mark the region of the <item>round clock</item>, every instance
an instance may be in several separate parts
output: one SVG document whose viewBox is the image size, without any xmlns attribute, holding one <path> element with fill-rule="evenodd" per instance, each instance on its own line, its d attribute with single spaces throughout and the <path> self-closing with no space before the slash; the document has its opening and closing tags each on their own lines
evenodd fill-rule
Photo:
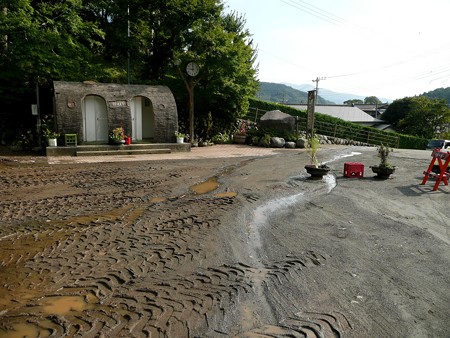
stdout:
<svg viewBox="0 0 450 338">
<path fill-rule="evenodd" d="M 197 75 L 198 75 L 199 71 L 199 66 L 194 62 L 189 62 L 186 67 L 186 71 L 188 75 L 193 77 Z"/>
</svg>

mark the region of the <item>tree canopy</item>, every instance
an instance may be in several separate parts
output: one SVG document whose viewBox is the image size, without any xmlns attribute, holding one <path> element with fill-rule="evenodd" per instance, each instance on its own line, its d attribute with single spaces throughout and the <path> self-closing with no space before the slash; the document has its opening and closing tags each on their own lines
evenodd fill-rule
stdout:
<svg viewBox="0 0 450 338">
<path fill-rule="evenodd" d="M 447 103 L 449 106 L 450 104 L 450 87 L 446 87 L 448 88 L 438 88 L 432 91 L 426 92 L 421 95 L 427 97 L 429 98 L 442 99 L 444 99 Z"/>
<path fill-rule="evenodd" d="M 382 102 L 375 96 L 369 96 L 364 99 L 364 104 L 381 104 Z"/>
<path fill-rule="evenodd" d="M 82 4 L 81 0 L 51 1 L 34 2 L 27 0 L 9 1 L 3 9 L 0 19 L 0 34 L 4 39 L 0 54 L 1 84 L 2 94 L 5 89 L 25 90 L 27 86 L 38 81 L 46 81 L 53 78 L 72 80 L 88 76 L 95 68 L 95 62 L 93 58 L 96 48 L 102 47 L 99 42 L 104 36 L 103 32 L 94 23 L 83 20 L 81 16 Z"/>
<path fill-rule="evenodd" d="M 360 99 L 349 99 L 351 100 L 347 100 L 343 102 L 343 103 L 347 105 L 360 104 L 364 104 L 364 101 Z"/>
<path fill-rule="evenodd" d="M 360 99 L 353 99 L 344 101 L 343 103 L 348 105 L 357 104 L 381 104 L 382 102 L 375 96 L 369 96 L 364 99 L 364 101 Z"/>
<path fill-rule="evenodd" d="M 254 95 L 257 89 L 255 57 L 256 51 L 252 44 L 251 35 L 245 27 L 245 18 L 234 13 L 225 15 L 222 0 L 156 0 L 152 1 L 136 0 L 95 0 L 87 2 L 80 0 L 43 1 L 27 0 L 10 0 L 3 2 L 0 18 L 0 34 L 2 41 L 0 48 L 0 97 L 5 105 L 2 130 L 10 129 L 14 127 L 30 128 L 33 122 L 30 112 L 30 104 L 36 101 L 36 84 L 45 84 L 55 80 L 75 81 L 92 80 L 102 82 L 127 83 L 128 79 L 135 84 L 167 84 L 173 91 L 178 103 L 181 120 L 185 119 L 186 91 L 174 61 L 194 60 L 201 66 L 201 72 L 196 80 L 196 107 L 200 119 L 209 116 L 218 124 L 232 125 L 239 112 L 244 112 L 248 106 L 248 97 Z M 5 142 L 5 135 L 0 135 L 0 141 Z M 21 121 L 31 122 L 20 127 Z"/>
<path fill-rule="evenodd" d="M 253 66 L 257 54 L 252 45 L 250 33 L 245 28 L 245 19 L 234 12 L 205 20 L 196 20 L 191 28 L 181 37 L 184 42 L 183 48 L 176 51 L 174 57 L 175 66 L 179 73 L 183 73 L 188 62 L 195 61 L 200 67 L 199 75 L 192 79 L 188 77 L 188 81 L 194 81 L 196 90 L 196 114 L 199 118 L 197 123 L 196 134 L 203 138 L 208 137 L 205 129 L 200 127 L 211 115 L 214 132 L 218 133 L 217 127 L 230 128 L 241 112 L 245 112 L 248 108 L 248 99 L 256 94 L 257 89 L 256 70 Z M 186 105 L 179 105 L 179 110 L 185 118 L 186 123 Z M 178 76 L 173 73 L 173 79 L 178 82 Z"/>
<path fill-rule="evenodd" d="M 381 118 L 393 125 L 396 130 L 402 133 L 425 138 L 433 138 L 438 137 L 442 133 L 448 132 L 448 127 L 450 124 L 450 109 L 447 108 L 445 100 L 431 99 L 421 96 L 409 97 L 397 100 L 390 104 L 386 111 L 382 114 Z"/>
</svg>

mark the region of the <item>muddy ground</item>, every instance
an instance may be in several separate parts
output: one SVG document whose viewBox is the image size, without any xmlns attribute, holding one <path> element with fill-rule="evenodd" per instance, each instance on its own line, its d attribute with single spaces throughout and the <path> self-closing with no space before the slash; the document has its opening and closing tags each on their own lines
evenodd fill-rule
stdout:
<svg viewBox="0 0 450 338">
<path fill-rule="evenodd" d="M 265 156 L 235 156 L 235 146 L 214 146 L 218 150 L 228 149 L 231 157 L 167 159 L 146 159 L 108 163 L 70 163 L 49 165 L 45 158 L 0 156 L 0 337 L 340 337 L 450 337 L 450 187 L 442 185 L 433 193 L 434 180 L 420 186 L 424 171 L 431 160 L 430 151 L 395 150 L 390 161 L 398 167 L 395 174 L 388 180 L 376 180 L 368 166 L 378 164 L 375 149 L 338 146 L 323 146 L 320 157 L 334 169 L 323 181 L 310 181 L 303 167 L 309 161 L 304 150 L 281 150 Z M 365 166 L 365 178 L 343 178 L 344 162 L 362 162 Z"/>
</svg>

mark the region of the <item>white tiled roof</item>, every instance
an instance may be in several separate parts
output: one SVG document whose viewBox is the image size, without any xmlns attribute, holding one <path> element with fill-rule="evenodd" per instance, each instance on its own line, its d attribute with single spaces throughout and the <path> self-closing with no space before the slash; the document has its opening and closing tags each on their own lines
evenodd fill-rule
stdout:
<svg viewBox="0 0 450 338">
<path fill-rule="evenodd" d="M 341 105 L 315 105 L 315 112 L 320 113 L 327 115 L 345 120 L 345 121 L 358 123 L 365 122 L 381 123 L 383 121 L 375 118 L 355 106 Z M 307 110 L 307 105 L 297 104 L 289 104 L 289 106 L 301 110 Z"/>
</svg>

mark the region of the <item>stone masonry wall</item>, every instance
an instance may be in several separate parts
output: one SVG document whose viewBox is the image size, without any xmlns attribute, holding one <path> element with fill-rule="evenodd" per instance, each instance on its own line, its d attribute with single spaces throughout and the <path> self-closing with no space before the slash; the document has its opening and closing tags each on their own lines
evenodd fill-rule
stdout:
<svg viewBox="0 0 450 338">
<path fill-rule="evenodd" d="M 96 95 L 103 98 L 106 102 L 108 123 L 108 130 L 121 126 L 125 129 L 125 134 L 131 134 L 132 123 L 131 118 L 130 104 L 132 99 L 137 96 L 141 96 L 149 99 L 152 103 L 154 115 L 154 136 L 155 142 L 166 143 L 174 142 L 174 131 L 178 129 L 178 119 L 176 103 L 172 93 L 168 87 L 162 86 L 130 85 L 108 84 L 104 84 L 92 82 L 82 82 L 84 83 L 54 81 L 54 102 L 56 119 L 58 130 L 61 134 L 70 133 L 77 133 L 80 144 L 84 138 L 83 121 L 83 110 L 84 98 L 88 95 Z"/>
</svg>

